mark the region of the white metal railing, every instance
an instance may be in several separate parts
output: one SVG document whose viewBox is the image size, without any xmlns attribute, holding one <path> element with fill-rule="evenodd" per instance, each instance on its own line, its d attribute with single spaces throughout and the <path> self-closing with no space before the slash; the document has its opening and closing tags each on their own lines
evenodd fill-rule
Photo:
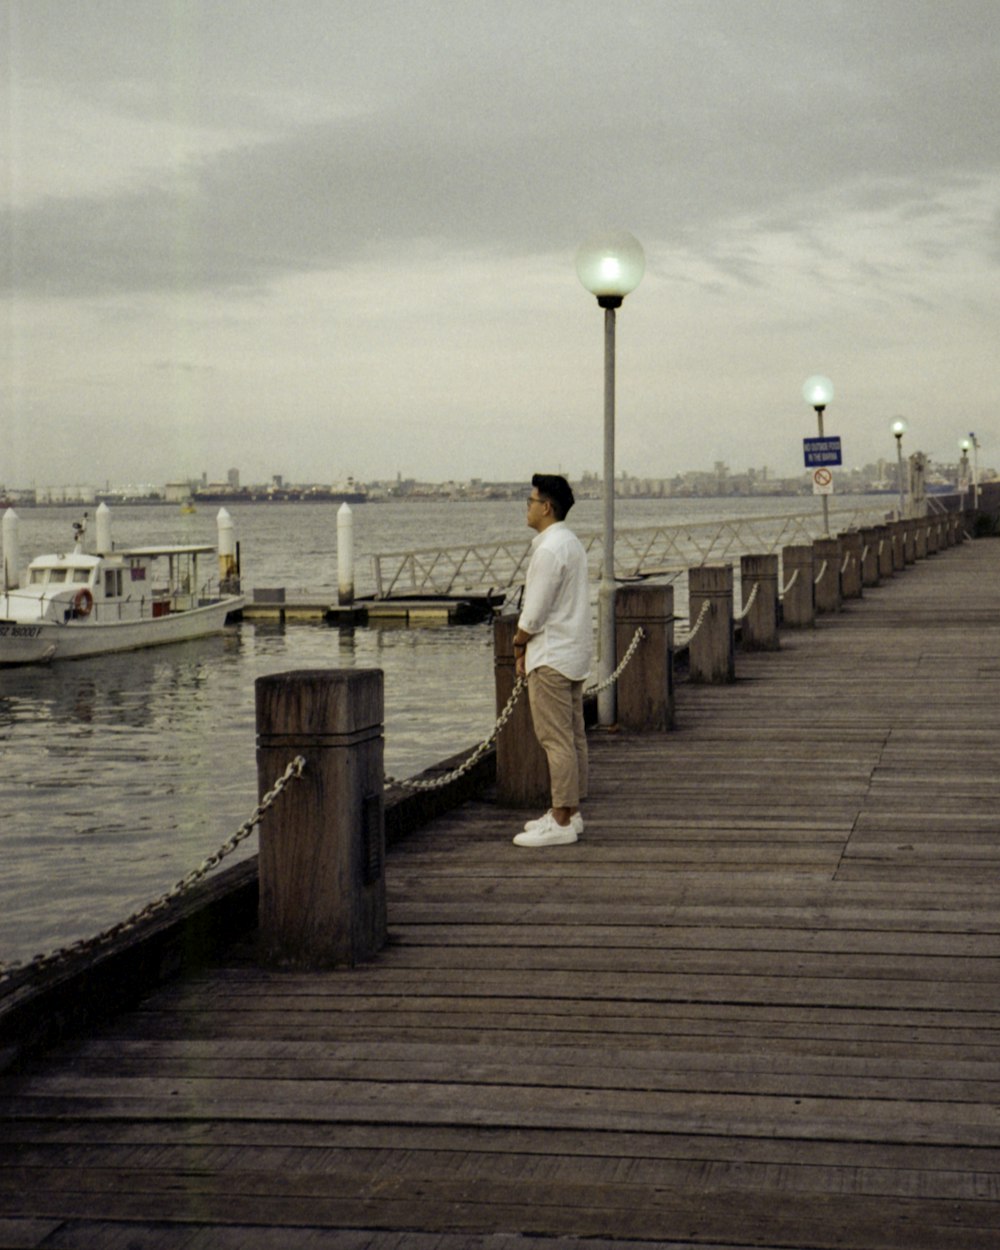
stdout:
<svg viewBox="0 0 1000 1250">
<path fill-rule="evenodd" d="M 822 535 L 822 518 L 816 511 L 806 513 L 754 516 L 617 530 L 615 536 L 615 572 L 621 578 L 675 575 L 692 565 L 735 562 L 744 553 L 767 554 L 779 551 L 783 546 L 809 542 Z M 530 553 L 530 540 L 378 554 L 371 556 L 376 593 L 379 598 L 418 594 L 445 594 L 491 590 L 506 591 L 524 578 Z M 841 531 L 885 522 L 885 509 L 869 506 L 830 510 Z M 599 568 L 603 544 L 600 533 L 584 533 L 580 535 L 594 573 Z"/>
</svg>

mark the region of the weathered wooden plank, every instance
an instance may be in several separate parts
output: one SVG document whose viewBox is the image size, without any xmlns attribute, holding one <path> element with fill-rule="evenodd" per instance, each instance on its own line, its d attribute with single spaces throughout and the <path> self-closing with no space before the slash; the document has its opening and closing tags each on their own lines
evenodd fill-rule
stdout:
<svg viewBox="0 0 1000 1250">
<path fill-rule="evenodd" d="M 680 1190 L 667 1186 L 616 1183 L 598 1187 L 523 1176 L 508 1182 L 488 1177 L 442 1179 L 414 1187 L 408 1178 L 379 1177 L 374 1190 L 363 1175 L 348 1172 L 315 1196 L 292 1177 L 259 1178 L 268 1188 L 238 1195 L 207 1192 L 200 1178 L 188 1178 L 183 1188 L 121 1190 L 111 1181 L 97 1192 L 56 1190 L 46 1195 L 45 1207 L 63 1218 L 85 1219 L 112 1209 L 116 1219 L 185 1220 L 196 1212 L 200 1221 L 221 1225 L 316 1222 L 321 1227 L 358 1227 L 381 1211 L 398 1227 L 414 1224 L 424 1229 L 486 1233 L 495 1228 L 556 1234 L 569 1223 L 584 1237 L 667 1238 L 672 1244 L 711 1240 L 757 1244 L 806 1244 L 819 1250 L 836 1247 L 873 1250 L 905 1245 L 911 1250 L 969 1250 L 969 1245 L 988 1246 L 998 1231 L 991 1203 L 896 1199 L 875 1195 L 749 1193 L 742 1196 L 738 1211 L 732 1202 L 712 1201 L 706 1188 Z"/>
</svg>

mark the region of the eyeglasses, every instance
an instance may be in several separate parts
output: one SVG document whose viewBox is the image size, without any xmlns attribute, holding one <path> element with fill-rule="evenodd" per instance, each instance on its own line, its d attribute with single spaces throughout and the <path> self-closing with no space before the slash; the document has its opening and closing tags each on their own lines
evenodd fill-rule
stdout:
<svg viewBox="0 0 1000 1250">
<path fill-rule="evenodd" d="M 542 503 L 546 501 L 537 496 L 528 496 L 526 502 L 529 507 L 533 504 Z"/>
</svg>

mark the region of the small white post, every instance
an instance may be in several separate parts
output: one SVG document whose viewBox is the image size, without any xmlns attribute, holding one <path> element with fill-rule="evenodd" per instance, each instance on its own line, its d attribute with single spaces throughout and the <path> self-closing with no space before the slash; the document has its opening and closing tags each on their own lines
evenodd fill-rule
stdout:
<svg viewBox="0 0 1000 1250">
<path fill-rule="evenodd" d="M 103 500 L 96 510 L 96 552 L 100 555 L 105 555 L 113 552 L 113 543 L 111 533 L 111 514 L 108 506 Z"/>
<path fill-rule="evenodd" d="M 220 508 L 217 515 L 218 557 L 220 584 L 229 582 L 238 575 L 236 553 L 235 533 L 232 519 L 226 508 Z"/>
<path fill-rule="evenodd" d="M 2 525 L 3 563 L 3 590 L 18 588 L 19 582 L 20 556 L 18 534 L 18 517 L 13 508 L 7 508 L 4 514 Z"/>
<path fill-rule="evenodd" d="M 354 600 L 353 522 L 353 516 L 349 505 L 345 502 L 340 506 L 337 516 L 338 595 L 339 605 L 350 605 Z"/>
</svg>

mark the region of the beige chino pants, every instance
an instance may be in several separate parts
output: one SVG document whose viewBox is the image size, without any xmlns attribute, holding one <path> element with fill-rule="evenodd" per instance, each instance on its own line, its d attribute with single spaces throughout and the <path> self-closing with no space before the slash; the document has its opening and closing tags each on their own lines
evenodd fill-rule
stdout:
<svg viewBox="0 0 1000 1250">
<path fill-rule="evenodd" d="M 575 808 L 586 798 L 588 786 L 588 757 L 583 710 L 583 681 L 572 681 L 551 667 L 543 666 L 530 671 L 527 681 L 532 721 L 536 736 L 546 755 L 549 769 L 552 806 Z"/>
</svg>

